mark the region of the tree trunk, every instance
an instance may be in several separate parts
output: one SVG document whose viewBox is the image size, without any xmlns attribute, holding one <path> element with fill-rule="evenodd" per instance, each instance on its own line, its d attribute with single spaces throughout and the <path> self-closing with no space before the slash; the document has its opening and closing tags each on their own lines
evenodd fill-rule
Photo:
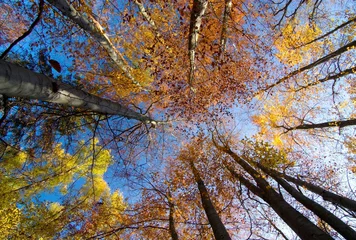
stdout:
<svg viewBox="0 0 356 240">
<path fill-rule="evenodd" d="M 263 189 L 254 185 L 247 179 L 242 176 L 236 172 L 230 167 L 227 168 L 233 176 L 252 192 L 256 195 L 263 199 L 282 219 L 301 239 L 306 240 L 322 239 L 323 240 L 332 240 L 333 238 L 324 232 L 311 222 L 299 212 L 296 210 L 288 203 L 270 186 L 267 188 Z"/>
<path fill-rule="evenodd" d="M 276 171 L 272 169 L 270 170 L 274 172 L 279 175 L 278 176 L 282 177 L 287 180 L 287 181 L 292 182 L 302 187 L 306 188 L 310 191 L 315 193 L 321 196 L 324 200 L 332 203 L 336 205 L 341 206 L 352 211 L 356 212 L 356 201 L 353 200 L 339 195 L 331 192 L 321 187 L 315 185 L 311 183 L 304 181 Z"/>
<path fill-rule="evenodd" d="M 171 235 L 172 240 L 179 240 L 177 232 L 175 228 L 174 215 L 175 210 L 174 207 L 174 202 L 173 204 L 172 199 L 170 191 L 169 190 L 167 195 L 168 195 L 169 213 L 169 231 Z"/>
<path fill-rule="evenodd" d="M 216 240 L 226 240 L 231 239 L 215 208 L 212 203 L 207 190 L 203 181 L 200 176 L 199 172 L 198 171 L 195 167 L 193 162 L 190 162 L 190 166 L 194 175 L 195 181 L 197 182 L 199 191 L 200 193 L 202 204 L 205 211 L 210 224 L 213 230 L 214 235 Z"/>
<path fill-rule="evenodd" d="M 271 176 L 274 179 L 289 193 L 299 202 L 314 213 L 321 219 L 327 223 L 339 233 L 347 239 L 356 239 L 356 232 L 350 227 L 329 211 L 323 207 L 319 204 L 305 196 L 297 190 L 287 182 L 271 171 L 270 170 L 257 162 L 257 166 L 267 174 Z"/>
<path fill-rule="evenodd" d="M 58 9 L 62 14 L 70 19 L 77 24 L 101 45 L 106 51 L 115 64 L 117 65 L 127 78 L 129 78 L 132 82 L 134 84 L 141 88 L 143 87 L 137 82 L 130 72 L 130 68 L 125 61 L 123 56 L 121 54 L 115 47 L 110 40 L 108 36 L 104 33 L 103 29 L 99 23 L 92 17 L 88 17 L 86 15 L 82 14 L 75 9 L 67 0 L 48 0 L 48 2 Z"/>
<path fill-rule="evenodd" d="M 330 235 L 324 232 L 300 213 L 284 200 L 282 196 L 275 191 L 259 172 L 254 169 L 250 164 L 241 158 L 236 154 L 232 152 L 230 148 L 220 146 L 215 143 L 215 146 L 220 150 L 226 153 L 230 156 L 248 173 L 253 177 L 256 182 L 258 187 L 261 191 L 257 192 L 256 195 L 259 196 L 271 206 L 274 210 L 291 228 L 301 239 L 310 240 L 314 239 L 327 240 L 331 240 L 332 238 Z M 253 192 L 256 187 L 249 190 Z M 244 184 L 247 188 L 249 186 Z"/>
<path fill-rule="evenodd" d="M 81 90 L 77 89 L 70 85 L 56 81 L 53 79 L 44 75 L 36 73 L 25 68 L 4 61 L 0 61 L 0 94 L 3 94 L 9 97 L 20 97 L 34 99 L 76 107 L 103 114 L 118 115 L 131 119 L 135 119 L 142 122 L 155 123 L 151 118 L 136 112 L 118 103 L 113 102 L 109 100 L 98 97 Z"/>
</svg>

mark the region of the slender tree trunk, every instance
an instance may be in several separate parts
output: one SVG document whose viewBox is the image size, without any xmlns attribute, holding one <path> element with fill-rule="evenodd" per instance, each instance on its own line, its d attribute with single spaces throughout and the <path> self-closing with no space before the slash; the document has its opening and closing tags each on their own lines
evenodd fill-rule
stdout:
<svg viewBox="0 0 356 240">
<path fill-rule="evenodd" d="M 194 175 L 195 181 L 197 182 L 202 202 L 203 207 L 205 211 L 210 224 L 213 230 L 214 235 L 216 240 L 226 240 L 231 239 L 228 233 L 217 212 L 210 199 L 209 194 L 202 179 L 201 179 L 200 175 L 198 171 L 195 167 L 193 162 L 191 160 L 190 165 L 190 166 Z"/>
<path fill-rule="evenodd" d="M 274 179 L 289 193 L 299 202 L 316 214 L 318 217 L 327 223 L 339 233 L 347 239 L 356 239 L 356 232 L 350 227 L 329 211 L 323 207 L 319 204 L 305 196 L 297 190 L 287 182 L 276 174 L 269 170 L 269 169 L 258 163 L 257 162 L 257 166 L 267 174 L 271 176 Z"/>
<path fill-rule="evenodd" d="M 104 32 L 101 26 L 94 18 L 89 15 L 85 15 L 79 12 L 66 0 L 46 0 L 51 4 L 59 10 L 62 14 L 70 19 L 77 24 L 102 46 L 106 51 L 115 64 L 117 65 L 127 78 L 129 78 L 132 82 L 134 84 L 141 88 L 143 87 L 137 82 L 130 72 L 131 68 L 127 64 L 122 55 L 116 48 L 112 43 L 109 38 Z"/>
<path fill-rule="evenodd" d="M 278 175 L 278 176 L 282 177 L 287 180 L 287 181 L 292 182 L 302 187 L 306 188 L 310 191 L 315 193 L 321 196 L 324 200 L 332 203 L 336 205 L 341 206 L 352 211 L 356 212 L 356 201 L 353 200 L 346 197 L 344 197 L 329 191 L 321 187 L 317 186 L 313 184 L 290 176 L 283 173 L 281 173 L 272 169 L 269 170 L 272 171 Z"/>
<path fill-rule="evenodd" d="M 169 214 L 169 229 L 171 236 L 172 240 L 177 240 L 179 239 L 178 236 L 176 229 L 175 230 L 174 213 L 175 213 L 174 204 L 172 201 L 172 199 L 170 191 L 168 191 L 168 196 Z"/>
<path fill-rule="evenodd" d="M 285 81 L 290 78 L 300 73 L 313 68 L 323 63 L 328 61 L 333 58 L 340 55 L 345 52 L 350 50 L 351 49 L 356 46 L 356 40 L 353 41 L 347 44 L 333 52 L 325 56 L 320 58 L 314 62 L 309 64 L 294 71 L 285 76 L 277 81 L 277 82 L 270 85 L 263 90 L 266 91 Z"/>
<path fill-rule="evenodd" d="M 220 40 L 220 45 L 219 54 L 220 58 L 222 58 L 224 54 L 227 40 L 227 30 L 228 20 L 230 16 L 232 7 L 232 0 L 225 0 L 225 8 L 223 16 L 222 24 L 222 28 Z"/>
<path fill-rule="evenodd" d="M 246 179 L 245 180 L 250 183 L 247 185 L 243 184 L 247 187 L 253 192 L 258 189 L 262 190 L 255 193 L 258 197 L 259 196 L 271 206 L 274 210 L 291 228 L 300 238 L 304 240 L 321 239 L 330 240 L 333 238 L 331 236 L 324 232 L 300 213 L 284 200 L 282 196 L 275 191 L 259 172 L 255 170 L 252 166 L 233 152 L 232 152 L 230 148 L 220 146 L 215 143 L 215 146 L 220 150 L 226 153 L 230 156 L 248 173 L 253 177 L 257 184 L 258 188 L 256 186 L 250 189 L 248 185 L 254 185 Z M 241 180 L 241 176 L 237 173 L 233 176 L 237 176 L 237 180 Z"/>
<path fill-rule="evenodd" d="M 150 122 L 155 123 L 151 118 L 136 112 L 118 103 L 98 97 L 81 90 L 77 89 L 70 85 L 56 81 L 53 79 L 44 75 L 36 73 L 25 68 L 4 61 L 0 61 L 0 94 L 3 94 L 9 97 L 20 97 L 32 99 L 36 99 L 49 102 L 61 104 L 69 106 L 82 108 L 91 111 L 103 114 L 118 115 L 131 119 L 135 119 L 142 122 Z"/>
<path fill-rule="evenodd" d="M 194 72 L 196 67 L 195 66 L 195 53 L 198 41 L 200 28 L 202 22 L 202 18 L 206 10 L 208 5 L 208 1 L 206 0 L 194 0 L 192 9 L 191 13 L 190 26 L 189 32 L 188 47 L 190 63 L 190 67 L 189 80 L 188 82 L 192 90 L 194 89 Z"/>
</svg>

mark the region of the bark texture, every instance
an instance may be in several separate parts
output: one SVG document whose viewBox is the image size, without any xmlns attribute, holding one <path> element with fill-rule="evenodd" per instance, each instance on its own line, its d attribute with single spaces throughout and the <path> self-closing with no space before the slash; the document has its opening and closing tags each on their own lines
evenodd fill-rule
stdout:
<svg viewBox="0 0 356 240">
<path fill-rule="evenodd" d="M 188 46 L 190 63 L 189 85 L 190 85 L 193 90 L 194 77 L 195 65 L 195 49 L 196 49 L 199 36 L 199 33 L 202 21 L 202 18 L 206 10 L 208 5 L 208 1 L 206 0 L 194 0 L 193 5 L 193 7 L 191 13 L 190 25 L 189 36 Z"/>
<path fill-rule="evenodd" d="M 53 79 L 44 75 L 36 73 L 25 68 L 4 61 L 0 61 L 0 94 L 3 94 L 9 97 L 20 97 L 32 99 L 36 99 L 49 102 L 61 104 L 69 106 L 81 108 L 102 114 L 117 115 L 147 123 L 155 123 L 151 118 L 136 112 L 118 103 L 102 98 L 93 95 L 64 83 L 56 81 Z"/>
<path fill-rule="evenodd" d="M 106 51 L 110 57 L 113 61 L 119 68 L 124 74 L 125 76 L 131 80 L 133 84 L 137 85 L 138 87 L 142 88 L 139 82 L 136 81 L 130 72 L 130 68 L 125 61 L 122 55 L 115 47 L 110 40 L 108 36 L 104 33 L 103 29 L 99 23 L 92 17 L 87 16 L 79 12 L 66 0 L 48 0 L 48 2 L 58 9 L 62 14 L 70 19 L 79 26 L 85 31 L 90 34 L 90 36 L 96 40 Z"/>
</svg>

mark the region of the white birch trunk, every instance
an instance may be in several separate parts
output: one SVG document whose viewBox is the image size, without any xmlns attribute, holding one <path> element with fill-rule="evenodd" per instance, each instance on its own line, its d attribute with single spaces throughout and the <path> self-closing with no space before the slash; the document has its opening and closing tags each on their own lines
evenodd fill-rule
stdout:
<svg viewBox="0 0 356 240">
<path fill-rule="evenodd" d="M 117 50 L 110 40 L 108 36 L 104 33 L 103 29 L 99 23 L 93 18 L 88 17 L 83 14 L 79 12 L 66 0 L 48 0 L 48 2 L 58 9 L 62 14 L 70 19 L 77 24 L 101 45 L 106 51 L 110 57 L 123 73 L 128 78 L 136 85 L 141 88 L 142 88 L 141 84 L 134 79 L 130 72 L 130 67 L 128 66 L 120 52 Z"/>
<path fill-rule="evenodd" d="M 118 115 L 131 119 L 135 119 L 142 122 L 155 124 L 155 122 L 150 118 L 134 111 L 118 103 L 95 96 L 72 86 L 55 80 L 42 74 L 36 73 L 25 68 L 4 61 L 0 61 L 0 93 L 9 97 L 21 97 L 31 99 L 35 99 L 84 109 L 103 114 Z"/>
</svg>

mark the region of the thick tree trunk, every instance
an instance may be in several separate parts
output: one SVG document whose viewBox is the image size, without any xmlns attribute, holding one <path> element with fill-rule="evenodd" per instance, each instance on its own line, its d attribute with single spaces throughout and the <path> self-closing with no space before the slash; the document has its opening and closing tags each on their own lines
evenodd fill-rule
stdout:
<svg viewBox="0 0 356 240">
<path fill-rule="evenodd" d="M 20 97 L 34 99 L 76 107 L 77 107 L 103 114 L 118 115 L 131 119 L 135 119 L 142 122 L 150 122 L 155 123 L 153 120 L 146 116 L 138 113 L 118 103 L 113 102 L 109 100 L 98 97 L 81 90 L 77 89 L 70 85 L 56 81 L 53 79 L 44 75 L 36 73 L 25 68 L 4 61 L 0 61 L 0 94 L 3 94 L 9 97 Z"/>
<path fill-rule="evenodd" d="M 316 226 L 284 200 L 272 187 L 268 185 L 268 188 L 264 188 L 257 187 L 248 180 L 236 172 L 230 167 L 227 168 L 233 176 L 252 192 L 256 195 L 263 199 L 282 219 L 301 239 L 306 240 L 321 239 L 330 240 L 333 238 L 324 232 Z"/>
<path fill-rule="evenodd" d="M 133 84 L 137 85 L 138 87 L 142 88 L 139 82 L 137 82 L 130 72 L 130 67 L 128 66 L 120 52 L 117 50 L 110 40 L 108 36 L 104 33 L 103 29 L 99 23 L 92 17 L 88 17 L 85 15 L 79 12 L 66 0 L 48 0 L 48 2 L 58 9 L 62 14 L 70 19 L 77 24 L 101 45 L 107 52 L 110 57 L 117 66 L 121 69 L 125 76 L 131 80 Z"/>
<path fill-rule="evenodd" d="M 270 170 L 277 174 L 278 174 L 278 176 L 282 177 L 288 181 L 296 184 L 302 187 L 306 188 L 310 191 L 315 193 L 321 196 L 324 200 L 345 208 L 350 210 L 356 212 L 356 201 L 353 200 L 346 197 L 344 197 L 329 191 L 321 187 L 317 186 L 313 184 L 290 176 L 283 173 L 278 172 L 272 169 Z"/>
<path fill-rule="evenodd" d="M 253 177 L 257 184 L 258 188 L 255 187 L 250 189 L 248 185 L 254 185 L 246 179 L 243 181 L 247 181 L 251 184 L 243 184 L 258 196 L 259 196 L 271 206 L 274 210 L 291 228 L 301 239 L 310 240 L 314 239 L 331 240 L 332 238 L 331 236 L 324 232 L 300 213 L 284 200 L 282 196 L 275 191 L 259 172 L 254 169 L 250 164 L 241 158 L 236 154 L 232 152 L 230 148 L 220 146 L 215 143 L 216 147 L 229 155 L 248 173 Z M 241 176 L 236 179 L 241 180 Z M 256 189 L 262 190 L 256 192 Z M 239 176 L 236 172 L 234 175 Z"/>
<path fill-rule="evenodd" d="M 203 207 L 205 211 L 209 222 L 213 230 L 214 235 L 216 240 L 224 240 L 231 239 L 228 233 L 217 212 L 210 199 L 209 194 L 202 179 L 201 179 L 200 175 L 198 171 L 195 167 L 193 162 L 190 162 L 190 166 L 194 175 L 195 181 L 197 182 L 202 202 Z"/>
<path fill-rule="evenodd" d="M 297 190 L 287 182 L 276 174 L 269 170 L 269 169 L 258 163 L 257 162 L 258 167 L 274 179 L 289 193 L 299 202 L 307 208 L 313 212 L 321 219 L 327 223 L 339 233 L 347 239 L 356 239 L 356 232 L 350 227 L 329 211 L 323 207 L 319 204 L 305 196 Z"/>
</svg>

